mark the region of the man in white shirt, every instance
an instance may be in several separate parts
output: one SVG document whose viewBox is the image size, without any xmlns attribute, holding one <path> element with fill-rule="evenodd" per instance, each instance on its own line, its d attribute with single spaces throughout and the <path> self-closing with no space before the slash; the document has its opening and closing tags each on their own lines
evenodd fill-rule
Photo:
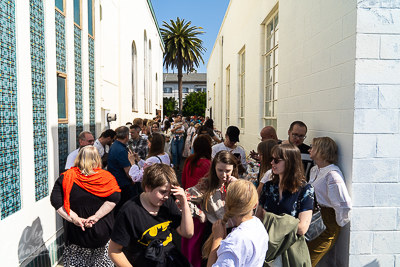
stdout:
<svg viewBox="0 0 400 267">
<path fill-rule="evenodd" d="M 79 134 L 78 139 L 79 144 L 79 148 L 73 151 L 68 155 L 65 167 L 65 170 L 67 170 L 74 166 L 74 162 L 78 154 L 80 148 L 81 148 L 88 145 L 93 145 L 94 143 L 94 138 L 91 132 L 87 131 L 84 131 Z"/>
<path fill-rule="evenodd" d="M 102 160 L 102 164 L 103 168 L 105 168 L 107 164 L 107 163 L 109 148 L 115 139 L 116 135 L 115 131 L 111 129 L 109 129 L 104 131 L 96 141 L 95 141 L 93 146 L 97 148 L 99 152 L 100 156 Z"/>
<path fill-rule="evenodd" d="M 237 142 L 239 142 L 239 138 L 240 132 L 239 128 L 235 126 L 229 126 L 227 129 L 225 136 L 225 141 L 222 143 L 217 144 L 212 147 L 212 158 L 220 151 L 225 150 L 230 152 L 236 156 L 240 161 L 241 164 L 246 170 L 247 166 L 246 155 L 244 149 L 236 145 Z"/>
</svg>

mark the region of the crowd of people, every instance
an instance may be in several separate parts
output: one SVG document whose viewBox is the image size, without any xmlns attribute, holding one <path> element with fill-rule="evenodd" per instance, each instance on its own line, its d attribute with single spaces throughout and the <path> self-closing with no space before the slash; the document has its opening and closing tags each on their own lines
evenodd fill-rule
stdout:
<svg viewBox="0 0 400 267">
<path fill-rule="evenodd" d="M 96 141 L 90 132 L 83 131 L 78 137 L 79 148 L 69 154 L 64 171 L 55 183 L 51 196 L 51 203 L 64 220 L 65 249 L 63 257 L 65 266 L 303 266 L 315 266 L 336 242 L 341 228 L 348 223 L 351 201 L 341 171 L 337 165 L 338 149 L 334 140 L 329 137 L 314 138 L 309 146 L 304 143 L 307 132 L 306 124 L 298 120 L 289 125 L 287 141 L 278 139 L 275 129 L 271 126 L 264 127 L 260 132 L 261 142 L 247 157 L 244 149 L 238 145 L 241 130 L 235 126 L 228 126 L 224 136 L 215 129 L 213 120 L 206 117 L 174 115 L 163 119 L 157 117 L 152 120 L 138 118 L 118 128 L 105 130 Z M 309 239 L 307 233 L 317 210 L 326 228 L 315 239 Z M 258 177 L 255 182 L 247 180 L 248 160 L 258 163 Z M 172 228 L 182 236 L 180 251 L 173 241 Z M 178 182 L 177 173 L 184 158 L 181 183 Z"/>
</svg>

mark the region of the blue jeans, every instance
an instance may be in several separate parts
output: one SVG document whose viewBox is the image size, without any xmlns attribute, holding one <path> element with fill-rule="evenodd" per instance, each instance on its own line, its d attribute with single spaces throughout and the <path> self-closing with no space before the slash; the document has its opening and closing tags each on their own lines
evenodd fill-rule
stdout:
<svg viewBox="0 0 400 267">
<path fill-rule="evenodd" d="M 179 166 L 182 157 L 182 153 L 184 145 L 184 141 L 182 136 L 179 140 L 175 139 L 176 138 L 172 139 L 171 144 L 172 162 L 174 166 Z"/>
</svg>

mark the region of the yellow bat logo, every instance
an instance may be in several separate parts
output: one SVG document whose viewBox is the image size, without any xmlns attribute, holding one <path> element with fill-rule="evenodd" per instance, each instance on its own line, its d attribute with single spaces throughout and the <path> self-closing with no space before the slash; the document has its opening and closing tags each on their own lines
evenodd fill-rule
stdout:
<svg viewBox="0 0 400 267">
<path fill-rule="evenodd" d="M 153 237 L 157 236 L 160 229 L 162 233 L 163 232 L 166 231 L 169 225 L 172 221 L 168 221 L 155 225 L 148 229 L 143 233 L 141 239 L 137 241 L 142 244 L 147 246 L 150 244 L 151 240 L 146 243 L 141 240 L 144 240 L 145 235 L 148 234 Z M 165 241 L 163 241 L 163 246 L 165 246 L 172 241 L 172 233 L 170 233 L 168 237 L 167 237 Z"/>
</svg>

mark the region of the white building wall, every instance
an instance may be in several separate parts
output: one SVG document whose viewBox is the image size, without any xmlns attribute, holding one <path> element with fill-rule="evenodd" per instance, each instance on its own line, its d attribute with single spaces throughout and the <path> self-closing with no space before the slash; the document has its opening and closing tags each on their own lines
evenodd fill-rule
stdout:
<svg viewBox="0 0 400 267">
<path fill-rule="evenodd" d="M 398 49 L 400 42 L 400 3 L 396 1 L 358 1 L 357 8 L 357 21 L 355 85 L 353 176 L 352 182 L 354 206 L 353 210 L 350 237 L 350 266 L 400 266 L 400 185 L 399 180 L 400 140 L 400 122 L 399 118 L 400 110 L 400 55 Z"/>
<path fill-rule="evenodd" d="M 61 255 L 56 256 L 58 247 L 56 240 L 63 232 L 61 220 L 50 203 L 50 193 L 59 174 L 58 163 L 59 153 L 57 99 L 55 0 L 44 0 L 46 85 L 47 137 L 48 181 L 49 195 L 35 202 L 35 178 L 33 130 L 32 118 L 33 114 L 31 70 L 30 15 L 30 0 L 16 0 L 15 5 L 15 21 L 17 65 L 17 88 L 12 88 L 18 91 L 18 132 L 19 152 L 21 209 L 0 220 L 0 266 L 26 266 L 30 260 L 19 262 L 28 256 L 36 257 L 38 252 L 46 253 L 46 257 L 54 263 Z M 118 116 L 123 125 L 127 121 L 132 121 L 134 117 L 155 117 L 155 109 L 161 109 L 162 101 L 162 44 L 147 1 L 102 1 L 103 18 L 100 22 L 100 1 L 95 0 L 94 17 L 95 59 L 96 133 L 99 134 L 104 128 L 104 117 L 101 117 L 102 95 L 111 112 L 121 110 Z M 152 42 L 152 71 L 153 101 L 152 114 L 144 114 L 143 101 L 138 100 L 140 113 L 131 114 L 131 48 L 132 39 L 136 41 L 138 52 L 138 80 L 139 96 L 143 94 L 143 71 L 143 34 L 145 28 Z M 68 98 L 68 123 L 69 149 L 74 151 L 76 140 L 75 85 L 74 41 L 73 1 L 66 0 L 65 30 Z M 84 130 L 89 130 L 89 88 L 87 0 L 82 0 L 82 76 L 83 114 Z M 36 262 L 33 266 L 44 266 L 44 262 Z M 119 27 L 121 35 L 112 36 L 113 32 L 118 32 Z M 110 94 L 105 94 L 104 90 L 109 90 Z M 113 23 L 119 19 L 121 23 Z M 129 22 L 128 18 L 136 18 Z M 118 98 L 114 97 L 117 91 Z"/>
<path fill-rule="evenodd" d="M 309 1 L 281 0 L 276 6 L 279 11 L 279 79 L 277 132 L 280 139 L 286 139 L 290 123 L 295 120 L 303 120 L 308 126 L 308 136 L 305 143 L 311 143 L 314 137 L 331 136 L 339 146 L 339 166 L 342 170 L 354 205 L 350 224 L 343 228 L 335 246 L 318 266 L 397 266 L 400 261 L 399 225 L 400 199 L 398 192 L 399 180 L 400 115 L 399 84 L 400 57 L 398 52 L 400 27 L 399 4 L 395 1 L 372 1 L 338 0 Z M 238 124 L 239 104 L 238 53 L 244 45 L 246 52 L 246 126 L 240 138 L 241 144 L 248 151 L 256 147 L 260 130 L 263 125 L 261 118 L 263 110 L 263 32 L 262 25 L 277 2 L 271 4 L 264 1 L 243 1 L 231 0 L 207 66 L 208 76 L 208 108 L 213 107 L 213 118 L 220 129 L 224 130 L 224 119 L 219 120 L 218 105 L 226 109 L 226 68 L 230 65 L 231 75 L 231 124 Z M 222 37 L 224 46 L 222 51 L 221 41 Z"/>
<path fill-rule="evenodd" d="M 156 116 L 155 109 L 161 109 L 158 99 L 162 99 L 162 65 L 163 49 L 160 37 L 150 9 L 146 0 L 134 1 L 125 0 L 121 1 L 112 0 L 102 2 L 101 39 L 101 75 L 102 109 L 117 114 L 117 121 L 110 123 L 110 127 L 114 129 L 137 117 L 144 118 L 152 118 Z M 147 113 L 145 113 L 144 98 L 145 94 L 144 87 L 144 34 L 145 30 L 147 37 L 147 60 L 149 60 L 149 50 L 148 46 L 150 39 L 152 53 L 151 57 L 152 71 L 151 77 L 147 74 L 148 79 L 147 84 L 152 87 L 152 94 L 147 94 L 152 96 L 152 105 Z M 137 97 L 138 110 L 133 112 L 131 100 L 132 96 L 132 41 L 135 41 L 137 53 Z M 102 129 L 104 129 L 106 122 L 102 122 Z M 158 77 L 158 82 L 156 82 L 156 72 Z"/>
<path fill-rule="evenodd" d="M 230 65 L 230 125 L 234 125 L 239 126 L 239 52 L 244 48 L 246 53 L 245 88 L 245 96 L 246 118 L 245 127 L 240 138 L 240 144 L 248 151 L 255 149 L 258 143 L 259 132 L 262 128 L 263 96 L 263 79 L 262 72 L 263 66 L 261 45 L 263 41 L 261 34 L 263 27 L 263 22 L 266 18 L 270 10 L 272 10 L 277 1 L 262 1 L 258 0 L 240 1 L 232 0 L 229 5 L 222 25 L 209 60 L 207 66 L 207 109 L 212 108 L 212 117 L 217 127 L 224 132 L 229 125 L 226 125 L 226 68 Z M 207 116 L 211 112 L 207 110 Z M 215 94 L 214 87 L 216 88 Z"/>
</svg>

